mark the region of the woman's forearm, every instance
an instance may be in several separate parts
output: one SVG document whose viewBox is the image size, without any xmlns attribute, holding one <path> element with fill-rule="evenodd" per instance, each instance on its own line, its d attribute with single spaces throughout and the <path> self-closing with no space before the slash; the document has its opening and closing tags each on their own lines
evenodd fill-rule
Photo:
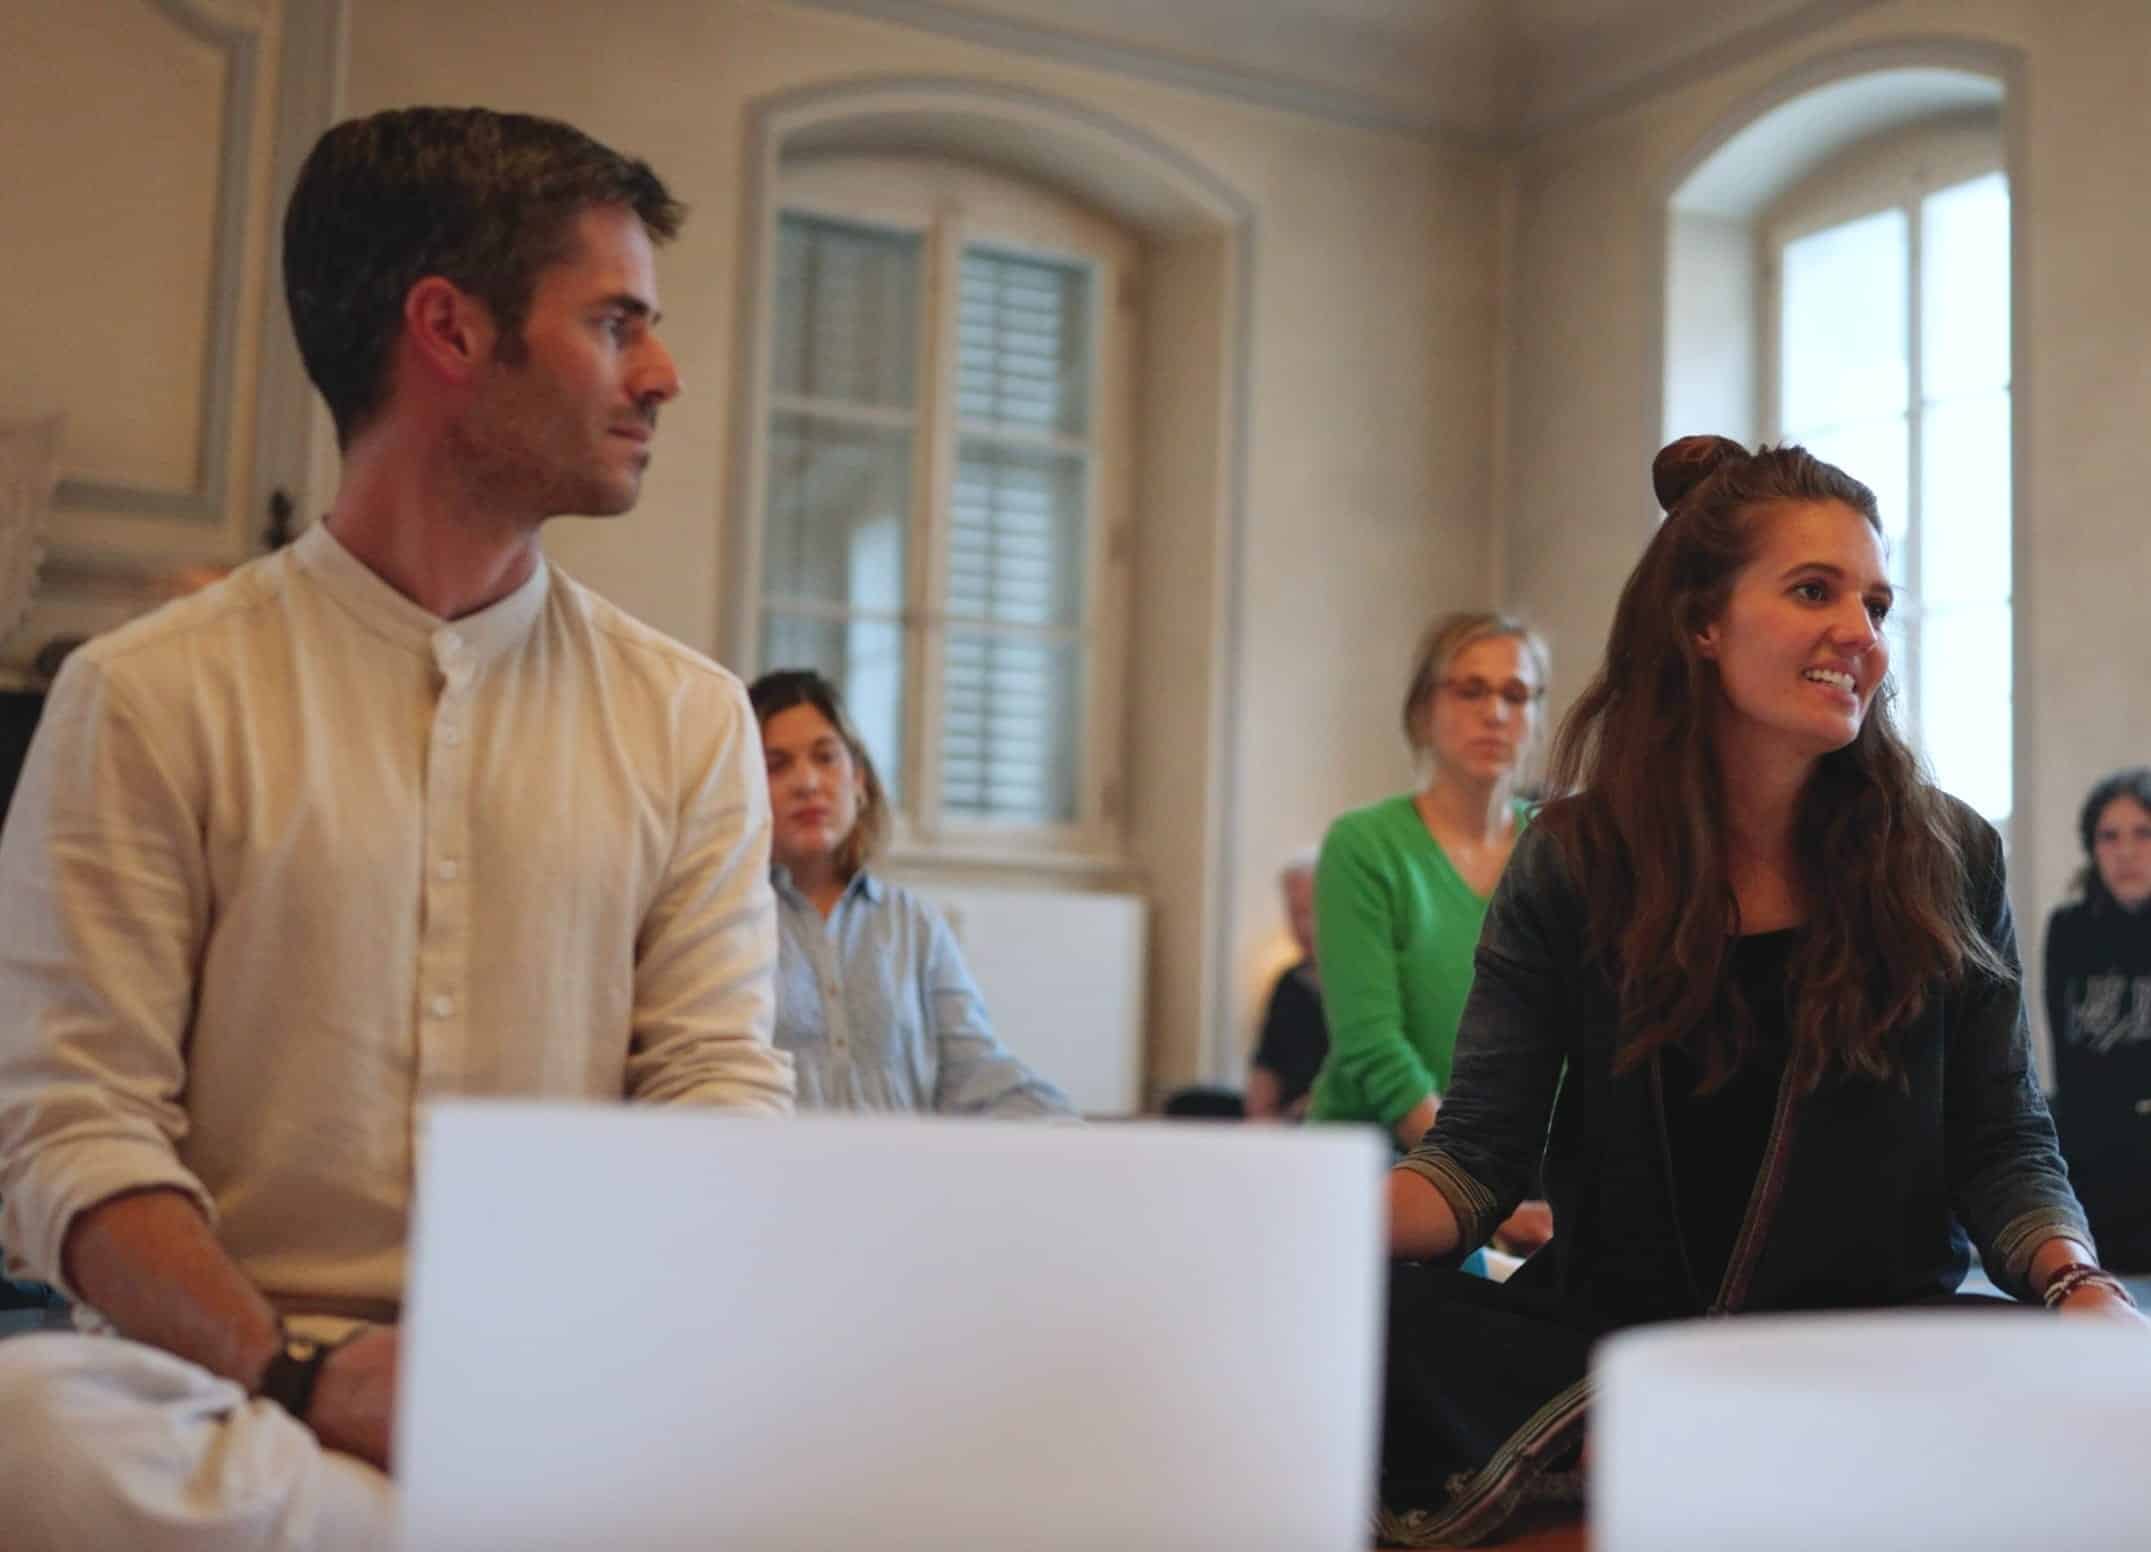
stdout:
<svg viewBox="0 0 2151 1552">
<path fill-rule="evenodd" d="M 2044 1241 L 2033 1254 L 2028 1271 L 2028 1279 L 2034 1294 L 2044 1294 L 2048 1283 L 2058 1269 L 2071 1264 L 2096 1264 L 2096 1259 L 2088 1247 L 2067 1235 L 2059 1235 Z"/>
<path fill-rule="evenodd" d="M 1387 1178 L 1387 1193 L 1390 1255 L 1395 1259 L 1424 1260 L 1450 1255 L 1457 1248 L 1462 1233 L 1454 1212 L 1441 1192 L 1415 1171 L 1400 1168 L 1391 1170 Z"/>
<path fill-rule="evenodd" d="M 1425 1135 L 1433 1126 L 1439 1107 L 1438 1097 L 1430 1092 L 1393 1124 L 1393 1133 L 1402 1148 L 1408 1151 L 1417 1147 Z"/>
</svg>

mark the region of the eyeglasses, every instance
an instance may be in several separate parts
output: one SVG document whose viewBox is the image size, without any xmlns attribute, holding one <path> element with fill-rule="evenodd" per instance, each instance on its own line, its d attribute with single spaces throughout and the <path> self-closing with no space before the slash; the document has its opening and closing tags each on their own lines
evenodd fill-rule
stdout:
<svg viewBox="0 0 2151 1552">
<path fill-rule="evenodd" d="M 1498 695 L 1510 708 L 1520 710 L 1543 698 L 1546 692 L 1544 686 L 1534 686 L 1515 679 L 1496 685 L 1482 678 L 1474 677 L 1466 679 L 1447 679 L 1440 681 L 1440 687 L 1458 700 L 1467 704 L 1479 704 L 1491 695 Z"/>
</svg>

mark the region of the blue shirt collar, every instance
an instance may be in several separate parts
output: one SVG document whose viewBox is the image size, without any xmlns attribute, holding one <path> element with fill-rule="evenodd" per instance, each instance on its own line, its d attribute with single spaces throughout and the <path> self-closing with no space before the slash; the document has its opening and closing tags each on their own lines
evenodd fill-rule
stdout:
<svg viewBox="0 0 2151 1552">
<path fill-rule="evenodd" d="M 880 904 L 884 896 L 886 886 L 867 870 L 862 868 L 849 881 L 839 903 L 855 894 L 862 896 L 871 904 Z M 771 881 L 778 894 L 792 904 L 811 908 L 811 904 L 793 882 L 788 866 L 773 863 L 770 871 Z"/>
</svg>

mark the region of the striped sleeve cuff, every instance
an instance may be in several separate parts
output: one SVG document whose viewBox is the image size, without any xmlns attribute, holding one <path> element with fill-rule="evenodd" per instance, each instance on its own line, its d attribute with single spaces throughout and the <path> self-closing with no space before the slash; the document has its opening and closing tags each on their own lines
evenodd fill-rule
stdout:
<svg viewBox="0 0 2151 1552">
<path fill-rule="evenodd" d="M 2096 1255 L 2096 1245 L 2085 1219 L 2051 1207 L 2042 1207 L 2013 1219 L 1996 1236 L 1992 1249 L 2003 1265 L 1986 1269 L 1996 1285 L 2018 1299 L 2035 1302 L 2037 1297 L 2030 1285 L 2030 1265 L 2039 1248 L 2050 1239 L 2064 1237 L 2080 1241 Z"/>
<path fill-rule="evenodd" d="M 1443 1196 L 1457 1219 L 1460 1238 L 1452 1258 L 1460 1260 L 1486 1243 L 1499 1223 L 1497 1198 L 1489 1190 L 1438 1146 L 1430 1145 L 1416 1150 L 1397 1165 L 1423 1178 Z"/>
</svg>

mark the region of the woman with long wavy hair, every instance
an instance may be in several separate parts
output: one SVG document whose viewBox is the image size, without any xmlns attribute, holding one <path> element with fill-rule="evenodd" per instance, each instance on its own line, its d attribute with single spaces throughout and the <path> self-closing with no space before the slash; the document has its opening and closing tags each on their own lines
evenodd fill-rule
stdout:
<svg viewBox="0 0 2151 1552">
<path fill-rule="evenodd" d="M 1991 1278 L 2013 1298 L 2134 1320 L 2125 1288 L 2097 1266 L 2032 1066 L 1999 837 L 1978 815 L 1928 784 L 1892 720 L 1884 619 L 1894 601 L 1870 489 L 1796 446 L 1750 452 L 1724 438 L 1692 437 L 1659 453 L 1653 480 L 1666 516 L 1620 595 L 1602 669 L 1564 722 L 1553 753 L 1552 801 L 1521 839 L 1490 905 L 1446 1098 L 1434 1129 L 1388 1180 L 1393 1280 L 1382 1488 L 1386 1536 L 1414 1545 L 1465 1544 L 1578 1489 L 1588 1346 L 1619 1326 L 1708 1313 L 1900 1306 L 1953 1299 L 1976 1245 Z M 1532 1185 L 1541 1157 L 1555 1239 L 1503 1286 L 1457 1276 L 1449 1266 L 1481 1243 Z"/>
</svg>

